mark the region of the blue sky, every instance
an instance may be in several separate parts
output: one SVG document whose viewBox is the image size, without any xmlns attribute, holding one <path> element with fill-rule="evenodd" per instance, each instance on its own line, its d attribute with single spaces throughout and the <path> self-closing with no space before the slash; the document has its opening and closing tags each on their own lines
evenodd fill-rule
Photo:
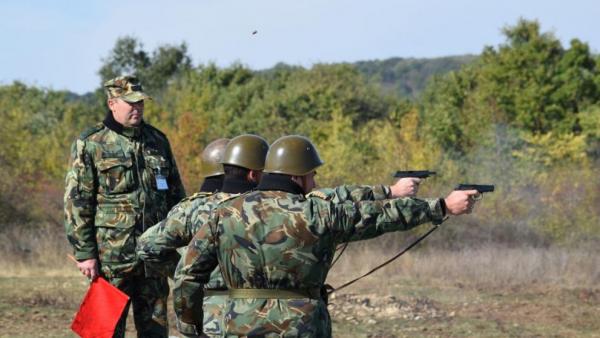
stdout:
<svg viewBox="0 0 600 338">
<path fill-rule="evenodd" d="M 544 31 L 552 31 L 566 46 L 571 38 L 578 38 L 589 43 L 594 53 L 600 52 L 600 2 L 589 0 L 558 1 L 554 0 L 538 1 L 514 0 L 492 1 L 457 0 L 385 1 L 381 0 L 361 1 L 343 0 L 249 1 L 178 0 L 170 1 L 78 1 L 56 0 L 52 1 L 4 0 L 0 2 L 0 41 L 3 47 L 0 53 L 0 84 L 8 84 L 15 80 L 52 89 L 66 89 L 79 93 L 89 92 L 99 85 L 98 69 L 118 37 L 129 35 L 138 38 L 149 52 L 159 45 L 186 42 L 194 64 L 212 62 L 224 67 L 238 61 L 254 69 L 268 68 L 279 62 L 308 66 L 318 62 L 353 61 L 394 57 L 432 57 L 463 54 L 479 54 L 485 45 L 496 45 L 502 42 L 501 28 L 515 23 L 519 17 L 539 20 Z"/>
</svg>

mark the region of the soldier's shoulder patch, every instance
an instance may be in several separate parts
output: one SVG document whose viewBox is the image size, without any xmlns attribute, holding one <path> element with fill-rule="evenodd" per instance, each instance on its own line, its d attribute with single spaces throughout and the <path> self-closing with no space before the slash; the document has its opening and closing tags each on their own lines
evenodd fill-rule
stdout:
<svg viewBox="0 0 600 338">
<path fill-rule="evenodd" d="M 104 128 L 104 124 L 103 123 L 99 123 L 95 125 L 94 126 L 87 129 L 79 135 L 79 139 L 81 140 L 85 140 L 86 139 L 90 136 L 98 132 Z"/>
<path fill-rule="evenodd" d="M 229 193 L 227 194 L 222 194 L 218 200 L 217 201 L 218 205 L 219 204 L 226 202 L 235 198 L 239 197 L 242 194 L 236 193 Z"/>
<path fill-rule="evenodd" d="M 307 194 L 306 193 L 306 198 L 316 197 L 322 199 L 327 200 L 331 199 L 332 195 L 333 194 L 328 193 L 328 191 L 324 190 L 315 190 L 311 192 Z"/>
<path fill-rule="evenodd" d="M 196 199 L 210 196 L 214 194 L 213 192 L 197 192 L 192 195 L 185 198 L 184 200 L 188 200 L 191 201 Z"/>
</svg>

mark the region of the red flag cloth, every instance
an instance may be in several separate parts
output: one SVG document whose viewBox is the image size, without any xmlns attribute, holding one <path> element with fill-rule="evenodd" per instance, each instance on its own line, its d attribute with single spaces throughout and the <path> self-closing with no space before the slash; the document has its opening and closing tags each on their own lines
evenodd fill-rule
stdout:
<svg viewBox="0 0 600 338">
<path fill-rule="evenodd" d="M 109 338 L 113 336 L 117 324 L 124 310 L 127 306 L 129 299 L 127 295 L 101 277 L 98 277 L 91 285 L 83 300 L 70 328 L 82 338 Z"/>
</svg>

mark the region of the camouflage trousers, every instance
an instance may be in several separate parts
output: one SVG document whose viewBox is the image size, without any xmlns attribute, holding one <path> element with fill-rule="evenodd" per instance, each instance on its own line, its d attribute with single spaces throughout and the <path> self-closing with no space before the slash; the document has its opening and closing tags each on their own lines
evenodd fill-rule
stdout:
<svg viewBox="0 0 600 338">
<path fill-rule="evenodd" d="M 289 337 L 298 338 L 332 338 L 331 320 L 325 304 L 322 300 L 306 299 L 229 299 L 225 307 L 223 320 L 226 337 L 246 337 L 279 338 Z"/>
<path fill-rule="evenodd" d="M 167 278 L 151 278 L 145 277 L 143 273 L 144 272 L 125 277 L 116 277 L 109 279 L 110 283 L 114 285 L 127 294 L 131 299 L 130 304 L 133 308 L 134 321 L 137 332 L 137 337 L 160 338 L 164 338 L 168 337 L 167 305 L 167 299 L 169 292 L 169 288 Z M 124 337 L 126 325 L 126 321 L 129 310 L 129 304 L 121 317 L 113 337 Z"/>
</svg>

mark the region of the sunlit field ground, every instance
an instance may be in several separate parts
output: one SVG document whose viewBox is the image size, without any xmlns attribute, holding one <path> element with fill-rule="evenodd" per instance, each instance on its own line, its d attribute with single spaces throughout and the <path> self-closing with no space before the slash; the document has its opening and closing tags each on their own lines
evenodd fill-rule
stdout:
<svg viewBox="0 0 600 338">
<path fill-rule="evenodd" d="M 586 251 L 564 251 L 559 249 L 487 248 L 454 252 L 417 252 L 401 258 L 390 266 L 360 281 L 334 298 L 330 310 L 334 319 L 334 332 L 341 337 L 473 337 L 600 337 L 600 325 L 596 319 L 600 317 L 600 260 L 597 253 Z M 348 254 L 337 269 L 340 273 L 331 275 L 332 284 L 338 285 L 357 272 L 349 273 L 354 269 L 364 272 L 383 258 L 375 252 L 360 248 Z"/>
<path fill-rule="evenodd" d="M 600 337 L 600 257 L 597 252 L 578 250 L 486 247 L 481 249 L 446 252 L 416 249 L 385 268 L 332 296 L 329 307 L 333 320 L 334 336 L 340 337 Z M 61 244 L 41 241 L 39 253 L 30 253 L 29 260 L 3 255 L 0 266 L 0 337 L 75 337 L 68 328 L 87 287 L 87 283 L 65 257 Z M 367 271 L 394 252 L 372 249 L 374 243 L 350 247 L 331 272 L 329 281 L 334 287 Z M 135 336 L 130 317 L 128 336 Z M 176 337 L 177 333 L 172 327 L 171 334 Z"/>
</svg>

